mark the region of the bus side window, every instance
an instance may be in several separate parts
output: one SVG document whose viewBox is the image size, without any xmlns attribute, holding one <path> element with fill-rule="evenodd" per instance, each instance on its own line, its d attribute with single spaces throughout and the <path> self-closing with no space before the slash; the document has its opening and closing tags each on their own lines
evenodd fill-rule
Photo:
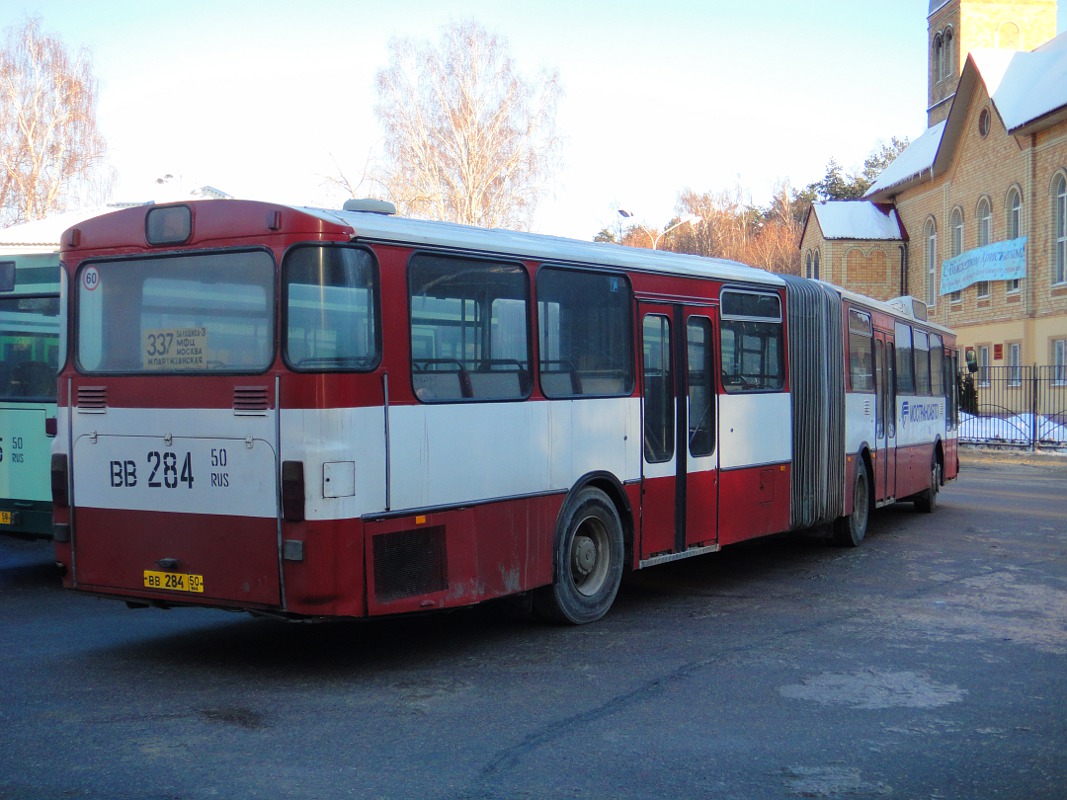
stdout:
<svg viewBox="0 0 1067 800">
<path fill-rule="evenodd" d="M 721 297 L 721 364 L 723 387 L 727 393 L 766 391 L 780 391 L 784 385 L 784 349 L 780 298 L 775 294 L 741 290 L 723 290 Z"/>
<path fill-rule="evenodd" d="M 857 392 L 872 393 L 874 389 L 872 346 L 873 336 L 870 315 L 854 309 L 849 309 L 849 372 L 852 391 Z"/>
<path fill-rule="evenodd" d="M 929 335 L 926 331 L 914 330 L 913 352 L 915 368 L 915 390 L 917 395 L 929 396 L 931 392 L 930 351 Z"/>
<path fill-rule="evenodd" d="M 629 283 L 624 276 L 545 267 L 538 274 L 538 318 L 540 353 L 539 374 L 542 392 L 549 398 L 626 396 L 632 393 L 634 386 L 634 369 L 632 353 L 632 296 Z"/>
<path fill-rule="evenodd" d="M 422 254 L 412 257 L 409 268 L 409 288 L 413 390 L 420 401 L 428 403 L 525 399 L 531 390 L 528 326 L 529 312 L 529 286 L 526 272 L 521 266 L 496 261 Z"/>
<path fill-rule="evenodd" d="M 895 326 L 897 388 L 898 394 L 913 394 L 915 390 L 915 377 L 912 350 L 912 330 L 909 325 L 897 322 Z"/>
</svg>

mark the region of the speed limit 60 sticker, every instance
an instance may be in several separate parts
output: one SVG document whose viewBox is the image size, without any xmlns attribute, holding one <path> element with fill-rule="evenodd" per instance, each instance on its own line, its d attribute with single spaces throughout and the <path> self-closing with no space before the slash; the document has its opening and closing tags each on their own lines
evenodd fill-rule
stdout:
<svg viewBox="0 0 1067 800">
<path fill-rule="evenodd" d="M 85 269 L 82 274 L 82 286 L 88 291 L 94 291 L 100 284 L 100 277 L 96 267 L 90 266 Z"/>
</svg>

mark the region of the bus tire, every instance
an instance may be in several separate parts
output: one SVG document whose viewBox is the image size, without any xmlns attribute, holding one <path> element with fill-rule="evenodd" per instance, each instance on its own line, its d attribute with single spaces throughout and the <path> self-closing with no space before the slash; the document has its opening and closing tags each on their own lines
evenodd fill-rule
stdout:
<svg viewBox="0 0 1067 800">
<path fill-rule="evenodd" d="M 837 518 L 832 524 L 833 542 L 839 546 L 858 547 L 865 537 L 870 515 L 870 488 L 867 478 L 866 469 L 862 458 L 857 457 L 857 464 L 853 484 L 852 509 L 851 514 Z"/>
<path fill-rule="evenodd" d="M 591 486 L 580 490 L 563 515 L 556 536 L 554 552 L 554 579 L 551 585 L 536 590 L 534 594 L 534 608 L 538 615 L 551 621 L 577 625 L 595 621 L 603 617 L 612 605 L 621 583 L 624 554 L 623 527 L 616 507 L 604 492 Z"/>
<path fill-rule="evenodd" d="M 929 487 L 918 495 L 915 496 L 914 503 L 916 510 L 925 513 L 931 513 L 935 509 L 938 495 L 941 483 L 942 471 L 941 461 L 935 457 L 931 470 L 930 483 Z"/>
</svg>

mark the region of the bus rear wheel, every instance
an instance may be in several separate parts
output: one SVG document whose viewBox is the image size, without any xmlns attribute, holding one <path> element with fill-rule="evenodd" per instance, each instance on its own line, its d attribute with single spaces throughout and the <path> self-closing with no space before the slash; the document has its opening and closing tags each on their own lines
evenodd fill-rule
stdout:
<svg viewBox="0 0 1067 800">
<path fill-rule="evenodd" d="M 930 513 L 935 509 L 938 495 L 941 483 L 942 471 L 941 461 L 935 458 L 931 469 L 930 484 L 928 488 L 914 498 L 914 505 L 917 510 L 924 513 Z"/>
<path fill-rule="evenodd" d="M 617 509 L 607 495 L 599 489 L 588 487 L 579 491 L 565 513 L 557 533 L 554 554 L 554 579 L 552 584 L 534 592 L 534 609 L 542 617 L 553 621 L 578 625 L 596 621 L 605 615 L 614 601 L 622 579 L 624 546 L 622 525 Z"/>
<path fill-rule="evenodd" d="M 851 514 L 837 518 L 833 523 L 833 541 L 836 545 L 851 547 L 858 547 L 865 537 L 870 513 L 870 489 L 863 460 L 857 457 L 857 465 L 853 485 L 852 510 Z"/>
</svg>

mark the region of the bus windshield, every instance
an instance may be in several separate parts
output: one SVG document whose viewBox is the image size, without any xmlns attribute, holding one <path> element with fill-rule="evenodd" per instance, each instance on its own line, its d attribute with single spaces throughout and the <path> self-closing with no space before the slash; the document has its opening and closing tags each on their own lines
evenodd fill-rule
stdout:
<svg viewBox="0 0 1067 800">
<path fill-rule="evenodd" d="M 43 401 L 54 402 L 56 398 L 56 376 L 59 359 L 59 317 L 60 305 L 58 296 L 42 297 L 16 297 L 0 298 L 0 399 L 6 400 Z"/>
<path fill-rule="evenodd" d="M 267 251 L 239 251 L 98 262 L 83 265 L 78 272 L 76 301 L 77 321 L 76 358 L 81 371 L 107 373 L 262 372 L 273 362 L 274 260 Z"/>
</svg>

